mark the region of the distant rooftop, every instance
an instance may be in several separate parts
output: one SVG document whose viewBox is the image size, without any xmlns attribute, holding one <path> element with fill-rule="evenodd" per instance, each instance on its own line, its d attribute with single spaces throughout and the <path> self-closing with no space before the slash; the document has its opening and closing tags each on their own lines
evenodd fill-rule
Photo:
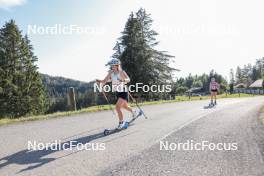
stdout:
<svg viewBox="0 0 264 176">
<path fill-rule="evenodd" d="M 263 86 L 263 81 L 264 80 L 261 79 L 257 80 L 248 87 L 252 88 L 262 88 Z"/>
<path fill-rule="evenodd" d="M 235 84 L 234 88 L 247 88 L 247 85 L 243 83 L 240 83 L 236 85 Z"/>
</svg>

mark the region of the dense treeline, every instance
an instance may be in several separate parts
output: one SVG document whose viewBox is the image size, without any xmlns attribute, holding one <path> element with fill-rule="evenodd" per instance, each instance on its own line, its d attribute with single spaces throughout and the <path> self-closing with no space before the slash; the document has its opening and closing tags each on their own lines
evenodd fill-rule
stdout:
<svg viewBox="0 0 264 176">
<path fill-rule="evenodd" d="M 198 88 L 199 90 L 199 92 L 208 93 L 209 93 L 209 86 L 211 78 L 214 77 L 216 80 L 220 85 L 220 93 L 222 93 L 228 90 L 228 85 L 227 80 L 223 78 L 224 77 L 214 71 L 213 69 L 209 74 L 204 74 L 199 76 L 197 75 L 192 76 L 191 73 L 188 77 L 184 78 L 178 78 L 173 87 L 173 89 L 172 94 L 177 95 L 181 95 L 185 94 L 187 90 Z"/>
<path fill-rule="evenodd" d="M 80 109 L 87 106 L 96 104 L 95 102 L 95 98 L 93 92 L 93 84 L 91 83 L 87 83 L 61 77 L 53 77 L 48 75 L 42 74 L 41 74 L 43 85 L 44 85 L 47 98 L 48 105 L 47 113 L 49 113 L 59 111 L 64 111 L 69 110 L 68 101 L 68 92 L 70 87 L 74 87 L 75 88 L 77 109 Z"/>
<path fill-rule="evenodd" d="M 176 82 L 172 93 L 176 95 L 179 94 L 185 94 L 189 89 L 196 88 L 203 88 L 201 89 L 200 90 L 206 93 L 210 92 L 209 91 L 209 87 L 210 79 L 215 76 L 217 82 L 220 83 L 220 93 L 227 91 L 232 93 L 234 89 L 234 85 L 235 86 L 242 83 L 243 84 L 247 87 L 253 83 L 255 81 L 259 79 L 264 79 L 264 56 L 263 58 L 257 59 L 255 63 L 256 64 L 248 64 L 243 66 L 242 69 L 239 65 L 236 69 L 236 71 L 233 69 L 230 70 L 230 76 L 229 85 L 227 81 L 227 80 L 220 75 L 212 71 L 208 74 L 204 74 L 199 76 L 198 75 L 192 76 L 191 73 L 188 77 L 184 78 L 179 78 Z"/>
<path fill-rule="evenodd" d="M 249 64 L 245 65 L 242 68 L 238 66 L 236 69 L 236 73 L 234 73 L 233 69 L 231 69 L 230 74 L 232 82 L 235 84 L 243 83 L 248 86 L 253 82 L 259 79 L 263 79 L 264 77 L 264 58 L 261 58 L 256 60 L 255 64 Z"/>
<path fill-rule="evenodd" d="M 0 30 L 0 117 L 10 117 L 10 118 L 22 116 L 27 115 L 44 113 L 46 110 L 46 104 L 44 90 L 42 85 L 41 78 L 37 70 L 37 67 L 35 63 L 37 59 L 33 52 L 33 48 L 27 36 L 23 36 L 17 26 L 13 20 L 11 20 L 4 25 Z"/>
<path fill-rule="evenodd" d="M 85 83 L 60 77 L 53 77 L 41 74 L 37 71 L 38 67 L 35 63 L 38 59 L 33 52 L 33 48 L 27 36 L 23 36 L 18 27 L 12 19 L 0 29 L 0 117 L 5 117 L 14 118 L 22 116 L 34 115 L 69 110 L 67 102 L 67 96 L 69 87 L 74 87 L 76 91 L 76 96 L 77 108 L 79 109 L 93 105 L 106 103 L 99 95 L 93 93 L 92 83 Z"/>
<path fill-rule="evenodd" d="M 94 93 L 94 82 L 90 82 L 88 83 L 75 80 L 62 77 L 55 77 L 44 74 L 41 74 L 42 80 L 45 89 L 46 97 L 47 95 L 48 108 L 46 113 L 50 113 L 58 111 L 66 111 L 70 109 L 69 105 L 68 104 L 68 96 L 69 88 L 72 87 L 76 90 L 75 91 L 76 105 L 77 109 L 80 109 L 91 106 L 104 104 L 107 102 L 106 101 L 100 93 Z"/>
</svg>

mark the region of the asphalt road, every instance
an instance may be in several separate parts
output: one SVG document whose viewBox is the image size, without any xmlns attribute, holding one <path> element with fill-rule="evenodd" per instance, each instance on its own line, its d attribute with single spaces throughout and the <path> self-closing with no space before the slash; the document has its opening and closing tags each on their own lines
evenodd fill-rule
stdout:
<svg viewBox="0 0 264 176">
<path fill-rule="evenodd" d="M 10 125 L 0 127 L 0 175 L 30 175 L 34 176 L 71 175 L 173 175 L 209 175 L 218 175 L 231 176 L 235 175 L 246 176 L 264 176 L 264 128 L 258 117 L 259 108 L 264 104 L 264 97 L 255 97 L 253 98 L 227 99 L 220 99 L 216 108 L 208 109 L 203 108 L 209 101 L 198 101 L 146 106 L 142 107 L 149 119 L 140 118 L 128 129 L 105 137 L 102 133 L 105 128 L 115 126 L 118 122 L 109 111 L 77 115 L 68 117 Z M 90 150 L 79 150 L 75 147 L 71 150 L 56 149 L 36 150 L 27 150 L 28 142 L 47 143 L 59 141 L 63 144 L 69 144 L 72 140 L 82 144 L 90 144 Z M 205 141 L 213 145 L 221 143 L 228 146 L 232 144 L 237 147 L 221 150 L 211 150 L 207 147 L 203 150 L 187 150 L 171 148 L 167 150 L 161 149 L 161 141 L 172 146 L 192 141 L 193 145 Z"/>
</svg>

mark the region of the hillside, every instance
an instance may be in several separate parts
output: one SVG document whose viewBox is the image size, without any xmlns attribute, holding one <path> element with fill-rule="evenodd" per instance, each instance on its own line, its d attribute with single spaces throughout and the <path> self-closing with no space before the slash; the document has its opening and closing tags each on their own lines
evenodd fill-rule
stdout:
<svg viewBox="0 0 264 176">
<path fill-rule="evenodd" d="M 52 76 L 45 74 L 41 74 L 42 80 L 42 82 L 44 86 L 48 101 L 48 113 L 53 112 L 60 111 L 64 111 L 68 110 L 67 103 L 67 98 L 68 90 L 71 86 L 75 88 L 77 107 L 79 109 L 83 107 L 86 107 L 97 104 L 96 102 L 97 100 L 96 96 L 93 92 L 93 86 L 94 82 L 84 82 L 72 79 L 62 77 L 58 76 Z"/>
<path fill-rule="evenodd" d="M 93 89 L 93 82 L 89 82 L 89 83 L 63 77 L 57 76 L 52 76 L 45 74 L 41 74 L 42 78 L 42 81 L 49 96 L 56 99 L 58 98 L 67 97 L 67 92 L 69 87 L 74 87 L 76 92 L 76 93 L 81 94 L 85 93 L 89 90 Z"/>
</svg>

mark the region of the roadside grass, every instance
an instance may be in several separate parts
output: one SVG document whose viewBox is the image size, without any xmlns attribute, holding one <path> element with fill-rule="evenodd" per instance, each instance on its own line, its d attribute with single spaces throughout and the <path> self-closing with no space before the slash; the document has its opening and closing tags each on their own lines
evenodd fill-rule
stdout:
<svg viewBox="0 0 264 176">
<path fill-rule="evenodd" d="M 16 118 L 1 118 L 0 121 L 0 125 L 13 124 L 11 123 L 23 122 L 39 120 L 43 120 L 61 117 L 69 116 L 84 113 L 95 112 L 107 110 L 111 110 L 109 105 L 97 105 L 99 106 L 94 106 L 75 111 L 59 112 L 43 115 L 31 116 Z M 139 105 L 150 105 L 167 103 L 171 103 L 187 101 L 194 101 L 210 99 L 210 96 L 200 96 L 202 97 L 197 96 L 189 98 L 188 96 L 176 96 L 175 99 L 171 100 L 147 101 L 149 102 L 140 102 Z M 248 97 L 252 97 L 257 95 L 243 94 L 222 94 L 217 96 L 219 97 L 217 98 L 231 98 Z M 136 106 L 132 102 L 131 106 Z M 114 109 L 114 104 L 110 106 Z M 264 106 L 262 110 L 264 114 Z M 263 123 L 264 121 L 264 115 L 263 117 Z"/>
<path fill-rule="evenodd" d="M 111 108 L 107 105 L 99 105 L 97 106 L 93 106 L 79 110 L 75 111 L 57 112 L 56 113 L 41 115 L 31 116 L 16 118 L 4 118 L 0 119 L 0 125 L 10 124 L 12 123 L 21 122 L 32 121 L 39 120 L 43 120 L 55 118 L 69 116 L 77 114 L 93 112 L 104 111 L 104 110 L 108 110 Z M 114 107 L 113 104 L 112 107 Z"/>
<path fill-rule="evenodd" d="M 200 96 L 191 97 L 190 100 L 188 96 L 176 96 L 175 99 L 171 100 L 164 100 L 154 101 L 139 103 L 141 105 L 151 105 L 155 104 L 172 103 L 186 101 L 190 101 L 205 100 L 210 99 L 210 96 L 204 96 L 198 97 Z M 217 96 L 218 99 L 227 98 L 234 98 L 251 97 L 255 96 L 257 95 L 245 94 L 222 94 Z"/>
</svg>

